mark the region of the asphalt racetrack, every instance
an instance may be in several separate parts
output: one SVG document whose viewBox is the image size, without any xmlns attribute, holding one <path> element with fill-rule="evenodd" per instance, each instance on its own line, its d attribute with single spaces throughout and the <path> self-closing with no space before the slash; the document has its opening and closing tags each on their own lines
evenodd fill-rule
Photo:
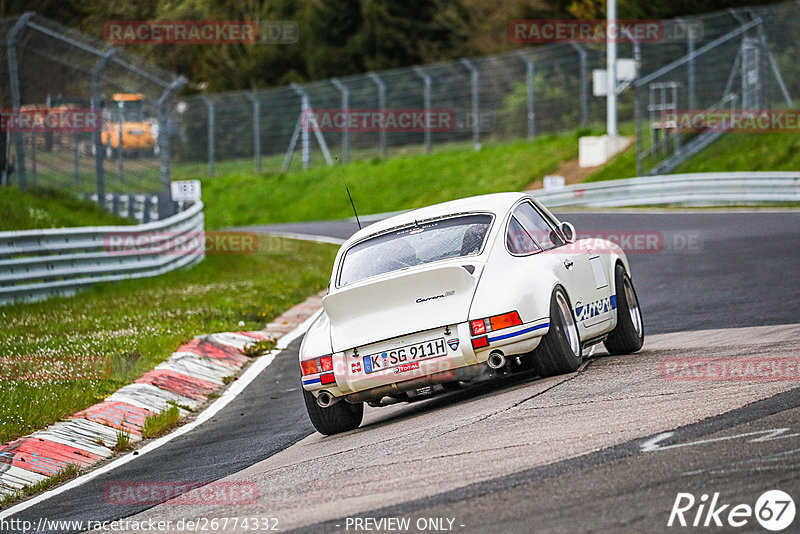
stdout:
<svg viewBox="0 0 800 534">
<path fill-rule="evenodd" d="M 712 530 L 765 532 L 757 517 L 729 518 L 729 511 L 741 503 L 754 508 L 761 493 L 778 489 L 800 499 L 800 393 L 796 377 L 774 380 L 672 380 L 664 374 L 664 360 L 689 357 L 712 358 L 728 363 L 756 357 L 776 362 L 798 361 L 800 345 L 800 211 L 624 212 L 557 214 L 574 223 L 580 235 L 659 235 L 656 249 L 628 251 L 632 272 L 643 310 L 647 339 L 642 352 L 613 358 L 596 350 L 577 373 L 542 380 L 519 374 L 432 399 L 382 408 L 367 408 L 361 428 L 331 438 L 312 432 L 299 391 L 298 342 L 293 343 L 234 401 L 209 422 L 133 462 L 12 516 L 21 520 L 87 520 L 171 521 L 172 532 L 187 531 L 186 519 L 264 517 L 280 531 L 331 532 L 655 532 L 698 529 L 668 527 L 674 504 L 685 511 L 672 520 L 724 525 Z M 104 499 L 104 486 L 113 481 L 216 481 L 255 483 L 260 498 L 252 504 L 121 506 Z M 257 230 L 345 238 L 356 229 L 353 222 L 261 226 Z M 48 530 L 52 532 L 80 532 L 74 527 Z M 785 531 L 800 531 L 800 518 Z M 716 516 L 706 514 L 727 504 Z M 729 521 L 746 521 L 735 529 Z"/>
</svg>

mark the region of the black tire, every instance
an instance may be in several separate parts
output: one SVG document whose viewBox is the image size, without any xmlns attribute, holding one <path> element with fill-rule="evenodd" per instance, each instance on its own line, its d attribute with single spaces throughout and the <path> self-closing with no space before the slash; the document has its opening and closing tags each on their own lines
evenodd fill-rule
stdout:
<svg viewBox="0 0 800 534">
<path fill-rule="evenodd" d="M 632 281 L 622 265 L 617 264 L 615 268 L 615 278 L 617 313 L 617 325 L 609 334 L 603 345 L 611 355 L 629 354 L 641 350 L 644 340 L 644 327 L 638 299 Z"/>
<path fill-rule="evenodd" d="M 550 325 L 548 333 L 543 337 L 533 354 L 536 370 L 541 377 L 547 377 L 576 371 L 582 362 L 582 349 L 577 327 L 569 300 L 563 288 L 557 287 L 552 293 L 550 307 Z M 575 338 L 568 337 L 567 332 Z"/>
<path fill-rule="evenodd" d="M 331 435 L 352 430 L 358 428 L 362 421 L 364 408 L 363 403 L 352 404 L 344 400 L 342 400 L 324 409 L 318 405 L 315 398 L 310 392 L 303 390 L 305 404 L 311 421 L 316 430 L 322 434 L 327 435 Z"/>
</svg>

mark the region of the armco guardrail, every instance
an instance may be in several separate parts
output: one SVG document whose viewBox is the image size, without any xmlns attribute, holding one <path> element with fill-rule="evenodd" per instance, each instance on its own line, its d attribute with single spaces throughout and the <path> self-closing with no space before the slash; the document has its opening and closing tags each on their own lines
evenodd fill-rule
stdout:
<svg viewBox="0 0 800 534">
<path fill-rule="evenodd" d="M 40 300 L 53 295 L 71 295 L 81 288 L 94 283 L 154 276 L 200 261 L 205 255 L 203 204 L 198 202 L 187 210 L 169 218 L 150 223 L 131 226 L 88 227 L 0 232 L 0 304 L 23 300 Z"/>
<path fill-rule="evenodd" d="M 571 185 L 558 189 L 530 191 L 533 195 L 548 207 L 610 207 L 668 205 L 701 206 L 734 205 L 769 203 L 800 202 L 800 172 L 719 172 L 711 173 L 679 174 L 633 178 Z"/>
</svg>

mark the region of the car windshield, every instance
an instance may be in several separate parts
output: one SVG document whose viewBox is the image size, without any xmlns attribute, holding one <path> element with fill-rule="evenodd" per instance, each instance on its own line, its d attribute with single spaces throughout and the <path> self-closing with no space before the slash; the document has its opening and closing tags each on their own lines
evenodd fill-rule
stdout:
<svg viewBox="0 0 800 534">
<path fill-rule="evenodd" d="M 423 222 L 382 234 L 358 243 L 347 250 L 343 258 L 338 281 L 338 287 L 370 277 L 385 273 L 441 260 L 459 257 L 478 255 L 481 251 L 493 216 L 486 214 L 473 214 Z"/>
</svg>

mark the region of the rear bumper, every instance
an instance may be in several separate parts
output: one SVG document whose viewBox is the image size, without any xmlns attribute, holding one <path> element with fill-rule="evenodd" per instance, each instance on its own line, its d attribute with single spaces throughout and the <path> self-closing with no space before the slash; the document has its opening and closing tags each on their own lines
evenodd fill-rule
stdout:
<svg viewBox="0 0 800 534">
<path fill-rule="evenodd" d="M 310 375 L 302 377 L 302 387 L 315 395 L 324 390 L 336 397 L 343 397 L 350 402 L 361 402 L 441 383 L 473 380 L 485 372 L 487 368 L 486 363 L 492 351 L 500 351 L 506 356 L 520 355 L 532 351 L 549 328 L 548 318 L 486 334 L 488 345 L 473 349 L 474 340 L 485 336 L 472 336 L 467 322 L 420 332 L 333 354 L 333 370 L 335 382 L 323 385 L 320 375 Z M 406 365 L 392 367 L 368 373 L 363 362 L 364 356 L 396 348 L 442 338 L 446 341 L 447 355 L 410 362 Z"/>
</svg>

